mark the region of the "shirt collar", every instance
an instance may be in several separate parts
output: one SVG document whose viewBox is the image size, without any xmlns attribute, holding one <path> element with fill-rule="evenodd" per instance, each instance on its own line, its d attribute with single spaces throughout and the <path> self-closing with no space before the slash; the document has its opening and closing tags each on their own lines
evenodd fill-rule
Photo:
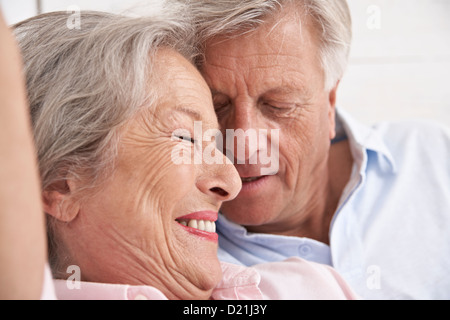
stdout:
<svg viewBox="0 0 450 320">
<path fill-rule="evenodd" d="M 260 291 L 259 286 L 261 279 L 260 274 L 254 269 L 250 267 L 240 266 L 223 262 L 221 263 L 223 274 L 222 280 L 213 291 L 212 295 L 212 299 L 217 300 L 263 300 L 262 292 Z"/>
<path fill-rule="evenodd" d="M 88 282 L 81 281 L 75 282 L 68 280 L 54 280 L 54 285 L 57 299 L 60 300 L 167 300 L 164 294 L 156 288 L 149 286 L 134 286 L 119 284 L 112 284 Z"/>
<path fill-rule="evenodd" d="M 395 173 L 397 170 L 395 161 L 386 143 L 383 139 L 379 132 L 376 131 L 375 128 L 365 125 L 353 118 L 349 113 L 342 109 L 336 107 L 336 127 L 342 129 L 348 137 L 355 162 L 359 165 L 364 165 L 364 161 L 367 151 L 371 151 L 375 153 L 377 157 L 376 158 L 381 169 L 386 172 Z"/>
<path fill-rule="evenodd" d="M 60 300 L 167 300 L 167 298 L 162 292 L 155 288 L 150 286 L 135 286 L 119 284 L 112 284 L 88 282 L 73 282 L 69 280 L 54 280 L 54 286 L 56 294 L 56 298 Z M 263 296 L 259 288 L 259 284 L 261 279 L 259 273 L 252 268 L 221 262 L 223 276 L 221 281 L 213 291 L 211 298 L 215 300 L 244 300 L 248 299 L 255 300 L 262 300 Z"/>
</svg>

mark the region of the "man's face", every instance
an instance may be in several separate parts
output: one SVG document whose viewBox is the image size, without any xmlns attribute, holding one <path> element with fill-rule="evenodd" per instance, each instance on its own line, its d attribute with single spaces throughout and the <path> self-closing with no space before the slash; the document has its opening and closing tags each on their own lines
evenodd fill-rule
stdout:
<svg viewBox="0 0 450 320">
<path fill-rule="evenodd" d="M 256 156 L 259 150 L 253 146 L 246 145 L 246 164 L 237 164 L 235 155 L 234 163 L 243 181 L 242 190 L 236 199 L 223 205 L 222 212 L 231 220 L 256 231 L 283 232 L 287 224 L 307 222 L 308 215 L 326 202 L 328 179 L 328 171 L 327 164 L 330 141 L 334 136 L 334 108 L 335 88 L 331 92 L 324 89 L 324 75 L 320 64 L 318 45 L 312 24 L 304 19 L 301 23 L 288 15 L 280 14 L 253 32 L 236 38 L 215 38 L 207 43 L 206 59 L 201 71 L 212 91 L 215 109 L 222 129 L 269 130 L 268 147 L 274 142 L 270 135 L 271 129 L 279 129 L 279 169 L 276 175 L 261 176 L 262 163 L 249 164 L 249 159 Z"/>
</svg>

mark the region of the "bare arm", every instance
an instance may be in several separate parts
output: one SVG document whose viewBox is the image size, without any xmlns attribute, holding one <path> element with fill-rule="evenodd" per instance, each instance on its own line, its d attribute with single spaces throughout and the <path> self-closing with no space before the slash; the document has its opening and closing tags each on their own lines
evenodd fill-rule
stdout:
<svg viewBox="0 0 450 320">
<path fill-rule="evenodd" d="M 29 116 L 22 72 L 20 55 L 12 34 L 6 25 L 0 11 L 0 299 L 40 299 L 46 256 L 44 217 L 42 209 L 40 189 L 36 159 L 30 126 Z"/>
</svg>

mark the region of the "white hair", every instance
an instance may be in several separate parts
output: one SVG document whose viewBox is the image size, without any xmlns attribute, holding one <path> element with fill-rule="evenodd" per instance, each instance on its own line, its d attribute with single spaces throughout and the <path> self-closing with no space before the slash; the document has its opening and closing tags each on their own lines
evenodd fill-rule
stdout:
<svg viewBox="0 0 450 320">
<path fill-rule="evenodd" d="M 133 18 L 98 12 L 81 12 L 81 29 L 71 29 L 67 27 L 68 13 L 56 12 L 38 16 L 17 24 L 14 28 L 23 57 L 31 115 L 43 190 L 67 193 L 67 179 L 78 179 L 83 187 L 75 199 L 81 201 L 84 197 L 93 195 L 92 190 L 102 184 L 114 168 L 120 137 L 120 130 L 133 115 L 143 108 L 151 108 L 158 100 L 158 74 L 153 74 L 152 70 L 157 61 L 155 56 L 159 49 L 171 48 L 192 62 L 195 55 L 194 44 L 194 30 L 185 10 L 175 9 L 157 13 L 156 17 Z M 62 254 L 63 244 L 58 241 L 55 220 L 48 215 L 49 258 L 55 277 L 68 258 L 67 253 Z"/>
<path fill-rule="evenodd" d="M 159 49 L 165 47 L 173 48 L 191 61 L 195 54 L 193 50 L 193 31 L 191 22 L 183 19 L 180 15 L 160 15 L 156 17 L 134 18 L 99 12 L 81 12 L 81 30 L 70 29 L 65 25 L 69 16 L 66 12 L 55 12 L 38 16 L 17 24 L 14 28 L 24 60 L 27 86 L 35 140 L 37 146 L 43 191 L 63 179 L 70 173 L 74 176 L 86 175 L 92 178 L 99 177 L 114 156 L 116 147 L 114 141 L 117 136 L 117 129 L 141 107 L 153 105 L 158 96 L 157 84 L 151 85 L 154 56 Z"/>
<path fill-rule="evenodd" d="M 205 44 L 210 38 L 221 36 L 235 37 L 255 30 L 269 18 L 287 8 L 298 8 L 298 14 L 308 17 L 316 29 L 319 42 L 320 62 L 324 72 L 325 82 L 324 86 L 328 90 L 332 89 L 344 74 L 348 61 L 352 37 L 352 25 L 350 12 L 346 0 L 177 0 L 190 5 L 196 22 L 201 45 Z"/>
</svg>

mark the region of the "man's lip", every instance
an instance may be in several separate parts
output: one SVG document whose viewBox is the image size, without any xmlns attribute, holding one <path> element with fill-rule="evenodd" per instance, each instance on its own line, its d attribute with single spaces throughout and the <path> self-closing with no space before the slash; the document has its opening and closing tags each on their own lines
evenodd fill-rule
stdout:
<svg viewBox="0 0 450 320">
<path fill-rule="evenodd" d="M 273 176 L 261 176 L 260 178 L 253 181 L 244 182 L 243 180 L 242 185 L 242 187 L 240 192 L 238 196 L 242 199 L 242 197 L 250 197 L 257 196 L 269 186 L 269 182 L 271 181 L 272 177 Z"/>
<path fill-rule="evenodd" d="M 264 167 L 256 164 L 255 165 L 239 164 L 235 164 L 235 167 L 241 179 L 252 178 L 260 178 L 264 177 L 268 175 L 274 175 L 277 173 L 271 174 L 262 174 Z"/>
<path fill-rule="evenodd" d="M 240 175 L 241 180 L 243 178 L 253 178 L 260 177 L 263 175 L 259 174 L 252 175 L 250 174 L 244 174 Z"/>
<path fill-rule="evenodd" d="M 207 211 L 202 211 L 194 212 L 184 216 L 179 217 L 175 220 L 202 220 L 213 221 L 213 222 L 217 221 L 218 217 L 218 212 L 214 211 L 206 210 Z"/>
<path fill-rule="evenodd" d="M 236 165 L 236 168 L 240 177 L 245 177 L 243 178 L 249 177 L 253 177 L 260 176 L 261 174 L 261 169 L 257 169 L 257 168 L 251 170 L 239 169 Z"/>
<path fill-rule="evenodd" d="M 242 176 L 240 177 L 243 183 L 253 182 L 265 177 L 266 176 L 256 176 L 242 177 Z M 251 180 L 249 181 L 243 181 L 245 180 Z"/>
</svg>

